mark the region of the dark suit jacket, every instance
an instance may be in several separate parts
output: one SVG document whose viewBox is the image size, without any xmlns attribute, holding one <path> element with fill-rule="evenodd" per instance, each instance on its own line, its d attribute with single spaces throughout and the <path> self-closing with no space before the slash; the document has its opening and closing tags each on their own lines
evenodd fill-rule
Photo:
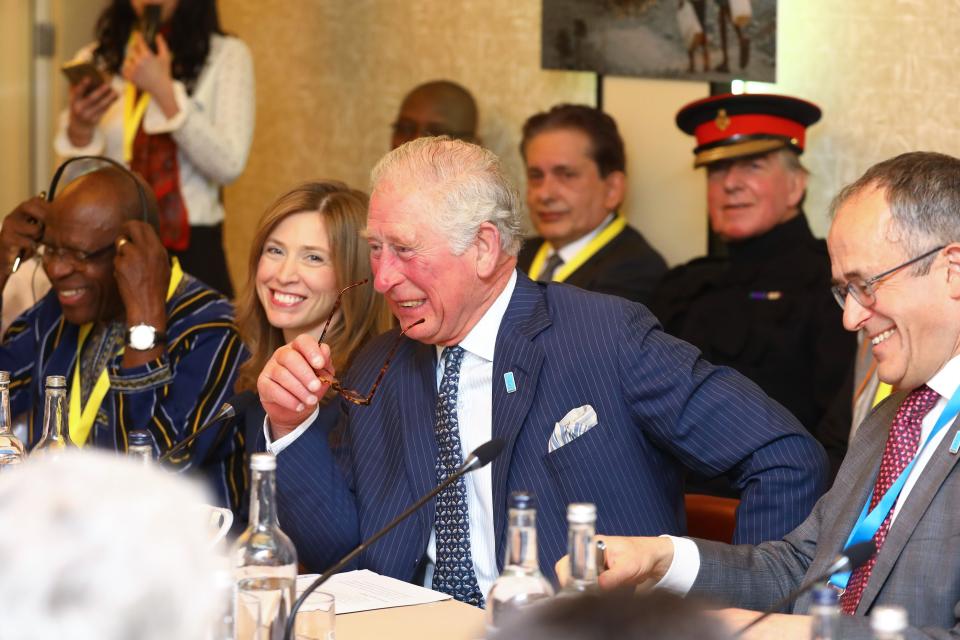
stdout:
<svg viewBox="0 0 960 640">
<path fill-rule="evenodd" d="M 642 235 L 631 226 L 627 226 L 605 246 L 566 278 L 564 282 L 590 291 L 618 296 L 647 305 L 656 286 L 667 271 L 667 267 L 663 258 L 646 240 Z M 535 255 L 545 241 L 540 238 L 534 238 L 525 242 L 518 257 L 518 269 L 527 273 Z M 527 274 L 534 278 L 539 274 Z"/>
<path fill-rule="evenodd" d="M 667 332 L 698 347 L 710 362 L 733 367 L 758 384 L 768 395 L 784 405 L 825 446 L 836 468 L 844 458 L 850 423 L 838 425 L 823 421 L 855 357 L 856 335 L 842 328 L 842 312 L 830 293 L 831 270 L 825 242 L 813 236 L 803 213 L 760 236 L 728 245 L 728 258 L 702 257 L 670 270 L 654 293 L 649 306 Z"/>
<path fill-rule="evenodd" d="M 854 617 L 840 616 L 839 637 L 855 640 L 872 638 L 866 617 L 876 605 L 898 604 L 907 608 L 912 628 L 906 638 L 956 638 L 960 631 L 960 475 L 956 465 L 959 455 L 948 453 L 957 425 L 955 421 L 922 472 L 890 528 Z M 843 547 L 864 503 L 872 492 L 890 425 L 906 393 L 901 391 L 880 404 L 858 430 L 834 484 L 802 524 L 782 540 L 755 546 L 734 547 L 698 540 L 702 564 L 692 592 L 716 598 L 727 604 L 760 610 L 769 607 L 782 596 L 799 586 L 806 575 L 814 576 L 825 571 Z M 807 613 L 811 601 L 807 595 L 798 601 L 792 612 Z"/>
<path fill-rule="evenodd" d="M 266 413 L 258 401 L 248 408 L 242 416 L 242 423 L 239 427 L 244 435 L 244 468 L 249 475 L 250 457 L 253 453 L 266 452 L 266 441 L 263 430 Z M 231 536 L 239 535 L 249 524 L 250 481 L 247 475 L 242 499 L 234 509 L 234 523 L 231 529 Z M 339 414 L 339 404 L 335 400 L 320 406 L 318 415 L 311 428 L 326 433 L 330 433 L 338 420 Z"/>
<path fill-rule="evenodd" d="M 758 387 L 731 369 L 712 367 L 692 347 L 663 333 L 644 306 L 560 284 L 540 285 L 521 274 L 497 335 L 493 367 L 492 432 L 507 443 L 503 452 L 492 464 L 494 519 L 498 562 L 502 562 L 507 520 L 507 497 L 512 490 L 531 490 L 537 495 L 540 569 L 552 578 L 554 562 L 566 553 L 566 505 L 586 500 L 598 506 L 597 530 L 610 534 L 655 534 L 684 532 L 683 469 L 685 464 L 713 474 L 729 473 L 743 492 L 735 538 L 741 542 L 777 538 L 804 518 L 824 487 L 826 466 L 823 450 L 785 409 L 765 396 Z M 370 407 L 345 406 L 338 443 L 332 446 L 321 429 L 309 429 L 278 456 L 278 507 L 281 526 L 296 543 L 301 560 L 310 570 L 323 570 L 435 486 L 437 449 L 433 427 L 437 390 L 435 346 L 404 340 Z M 360 556 L 359 566 L 411 581 L 426 550 L 435 517 L 432 502 Z M 369 388 L 397 334 L 392 331 L 371 342 L 357 357 L 345 382 L 350 388 Z M 600 424 L 565 446 L 548 453 L 548 442 L 556 422 L 573 408 L 592 404 Z M 505 373 L 514 373 L 517 390 L 508 394 L 502 381 Z"/>
</svg>

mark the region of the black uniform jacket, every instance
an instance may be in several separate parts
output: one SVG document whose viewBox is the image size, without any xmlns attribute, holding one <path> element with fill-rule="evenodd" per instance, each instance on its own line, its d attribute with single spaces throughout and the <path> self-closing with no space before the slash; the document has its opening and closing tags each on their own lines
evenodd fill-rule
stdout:
<svg viewBox="0 0 960 640">
<path fill-rule="evenodd" d="M 842 328 L 842 312 L 830 293 L 831 275 L 826 243 L 812 235 L 803 213 L 759 237 L 730 245 L 728 258 L 699 258 L 669 271 L 654 294 L 651 307 L 668 332 L 700 348 L 708 362 L 733 367 L 757 383 L 766 393 L 788 408 L 827 449 L 833 461 L 845 453 L 848 425 L 843 425 L 844 433 L 821 433 L 821 423 L 844 381 L 856 350 L 856 336 Z"/>
</svg>

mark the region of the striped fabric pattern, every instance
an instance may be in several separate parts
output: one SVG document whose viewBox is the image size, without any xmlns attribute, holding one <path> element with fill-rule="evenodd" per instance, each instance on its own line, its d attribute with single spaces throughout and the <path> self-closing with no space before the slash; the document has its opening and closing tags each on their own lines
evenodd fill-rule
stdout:
<svg viewBox="0 0 960 640">
<path fill-rule="evenodd" d="M 683 491 L 685 468 L 729 476 L 742 493 L 735 538 L 741 543 L 780 537 L 803 520 L 824 488 L 826 465 L 822 449 L 787 411 L 764 395 L 758 387 L 731 369 L 715 367 L 703 361 L 695 348 L 663 333 L 648 310 L 641 305 L 559 284 L 539 284 L 521 274 L 499 331 L 495 349 L 492 394 L 493 437 L 503 438 L 507 447 L 492 464 L 495 545 L 501 564 L 505 542 L 507 495 L 517 489 L 537 494 L 540 568 L 552 578 L 554 561 L 566 553 L 566 504 L 586 500 L 598 504 L 598 532 L 614 535 L 684 534 Z M 278 456 L 278 501 L 282 528 L 290 534 L 309 570 L 323 570 L 434 486 L 437 446 L 432 427 L 436 400 L 435 347 L 407 340 L 402 344 L 374 402 L 369 407 L 344 407 L 333 448 L 323 429 L 310 429 Z M 408 581 L 416 576 L 434 523 L 432 502 L 362 554 L 357 565 Z M 370 386 L 396 333 L 375 339 L 356 359 L 344 383 L 356 388 Z M 571 409 L 591 404 L 599 424 L 551 453 L 548 445 L 554 426 Z M 508 372 L 513 374 L 517 390 L 510 394 L 500 382 Z"/>
<path fill-rule="evenodd" d="M 141 428 L 151 432 L 157 454 L 164 452 L 212 418 L 232 395 L 237 370 L 247 356 L 234 324 L 232 306 L 224 297 L 187 274 L 168 303 L 167 353 L 159 359 L 136 368 L 123 369 L 121 356 L 114 357 L 108 367 L 111 386 L 94 421 L 89 443 L 97 447 L 126 452 L 128 431 Z M 41 435 L 45 376 L 54 375 L 72 376 L 75 361 L 79 328 L 65 321 L 53 290 L 9 327 L 0 346 L 0 369 L 12 370 L 11 409 L 14 416 L 29 410 L 28 447 L 36 443 Z M 232 507 L 238 505 L 244 492 L 243 433 L 238 427 L 220 430 L 215 429 L 197 439 L 190 448 L 192 455 L 185 459 L 180 469 L 200 474 L 208 481 L 219 504 Z"/>
</svg>

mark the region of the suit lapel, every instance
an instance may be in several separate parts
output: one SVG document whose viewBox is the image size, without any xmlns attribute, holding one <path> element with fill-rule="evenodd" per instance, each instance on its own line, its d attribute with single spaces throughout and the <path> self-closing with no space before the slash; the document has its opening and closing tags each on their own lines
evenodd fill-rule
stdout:
<svg viewBox="0 0 960 640">
<path fill-rule="evenodd" d="M 543 349 L 532 340 L 536 335 L 551 324 L 542 287 L 533 282 L 522 273 L 518 273 L 517 284 L 507 310 L 499 328 L 495 347 L 492 386 L 492 435 L 505 441 L 503 453 L 493 462 L 492 477 L 494 520 L 498 563 L 502 561 L 505 532 L 507 498 L 506 491 L 514 444 L 535 397 L 539 376 L 544 359 Z M 516 390 L 508 393 L 505 378 L 506 374 L 512 375 Z"/>
<path fill-rule="evenodd" d="M 861 614 L 869 609 L 889 575 L 908 541 L 915 532 L 920 520 L 928 509 L 933 499 L 957 462 L 958 456 L 948 451 L 959 421 L 955 419 L 953 423 L 945 429 L 945 435 L 910 492 L 891 526 L 865 588 L 857 609 L 857 614 Z"/>
<path fill-rule="evenodd" d="M 806 571 L 808 576 L 818 575 L 825 571 L 843 549 L 863 506 L 870 498 L 875 482 L 890 426 L 897 409 L 905 394 L 897 394 L 889 399 L 865 420 L 850 447 L 848 456 L 854 468 L 852 477 L 848 478 L 842 468 L 831 490 L 836 496 L 830 498 L 830 508 L 824 515 L 823 531 L 817 541 L 817 558 Z"/>
<path fill-rule="evenodd" d="M 434 416 L 437 396 L 435 347 L 408 340 L 408 344 L 413 352 L 412 357 L 403 358 L 400 370 L 395 372 L 399 382 L 396 410 L 399 417 L 403 442 L 407 474 L 411 487 L 411 500 L 415 500 L 430 491 L 436 484 L 437 445 L 434 430 Z M 417 512 L 421 525 L 429 530 L 433 527 L 435 503 L 431 502 Z M 390 420 L 391 416 L 383 416 L 383 420 Z"/>
</svg>

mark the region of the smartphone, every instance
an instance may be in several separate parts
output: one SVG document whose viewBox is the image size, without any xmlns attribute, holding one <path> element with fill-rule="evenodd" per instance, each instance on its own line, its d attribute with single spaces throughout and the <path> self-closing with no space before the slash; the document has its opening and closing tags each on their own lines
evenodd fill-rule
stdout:
<svg viewBox="0 0 960 640">
<path fill-rule="evenodd" d="M 90 82 L 86 90 L 86 95 L 96 89 L 106 81 L 104 74 L 91 62 L 87 61 L 74 61 L 66 63 L 62 66 L 62 70 L 68 79 L 71 85 L 79 84 L 85 78 L 90 78 Z"/>
<path fill-rule="evenodd" d="M 161 17 L 162 5 L 151 3 L 144 7 L 140 28 L 145 41 L 154 54 L 157 54 L 156 40 L 156 36 L 159 30 Z"/>
</svg>

